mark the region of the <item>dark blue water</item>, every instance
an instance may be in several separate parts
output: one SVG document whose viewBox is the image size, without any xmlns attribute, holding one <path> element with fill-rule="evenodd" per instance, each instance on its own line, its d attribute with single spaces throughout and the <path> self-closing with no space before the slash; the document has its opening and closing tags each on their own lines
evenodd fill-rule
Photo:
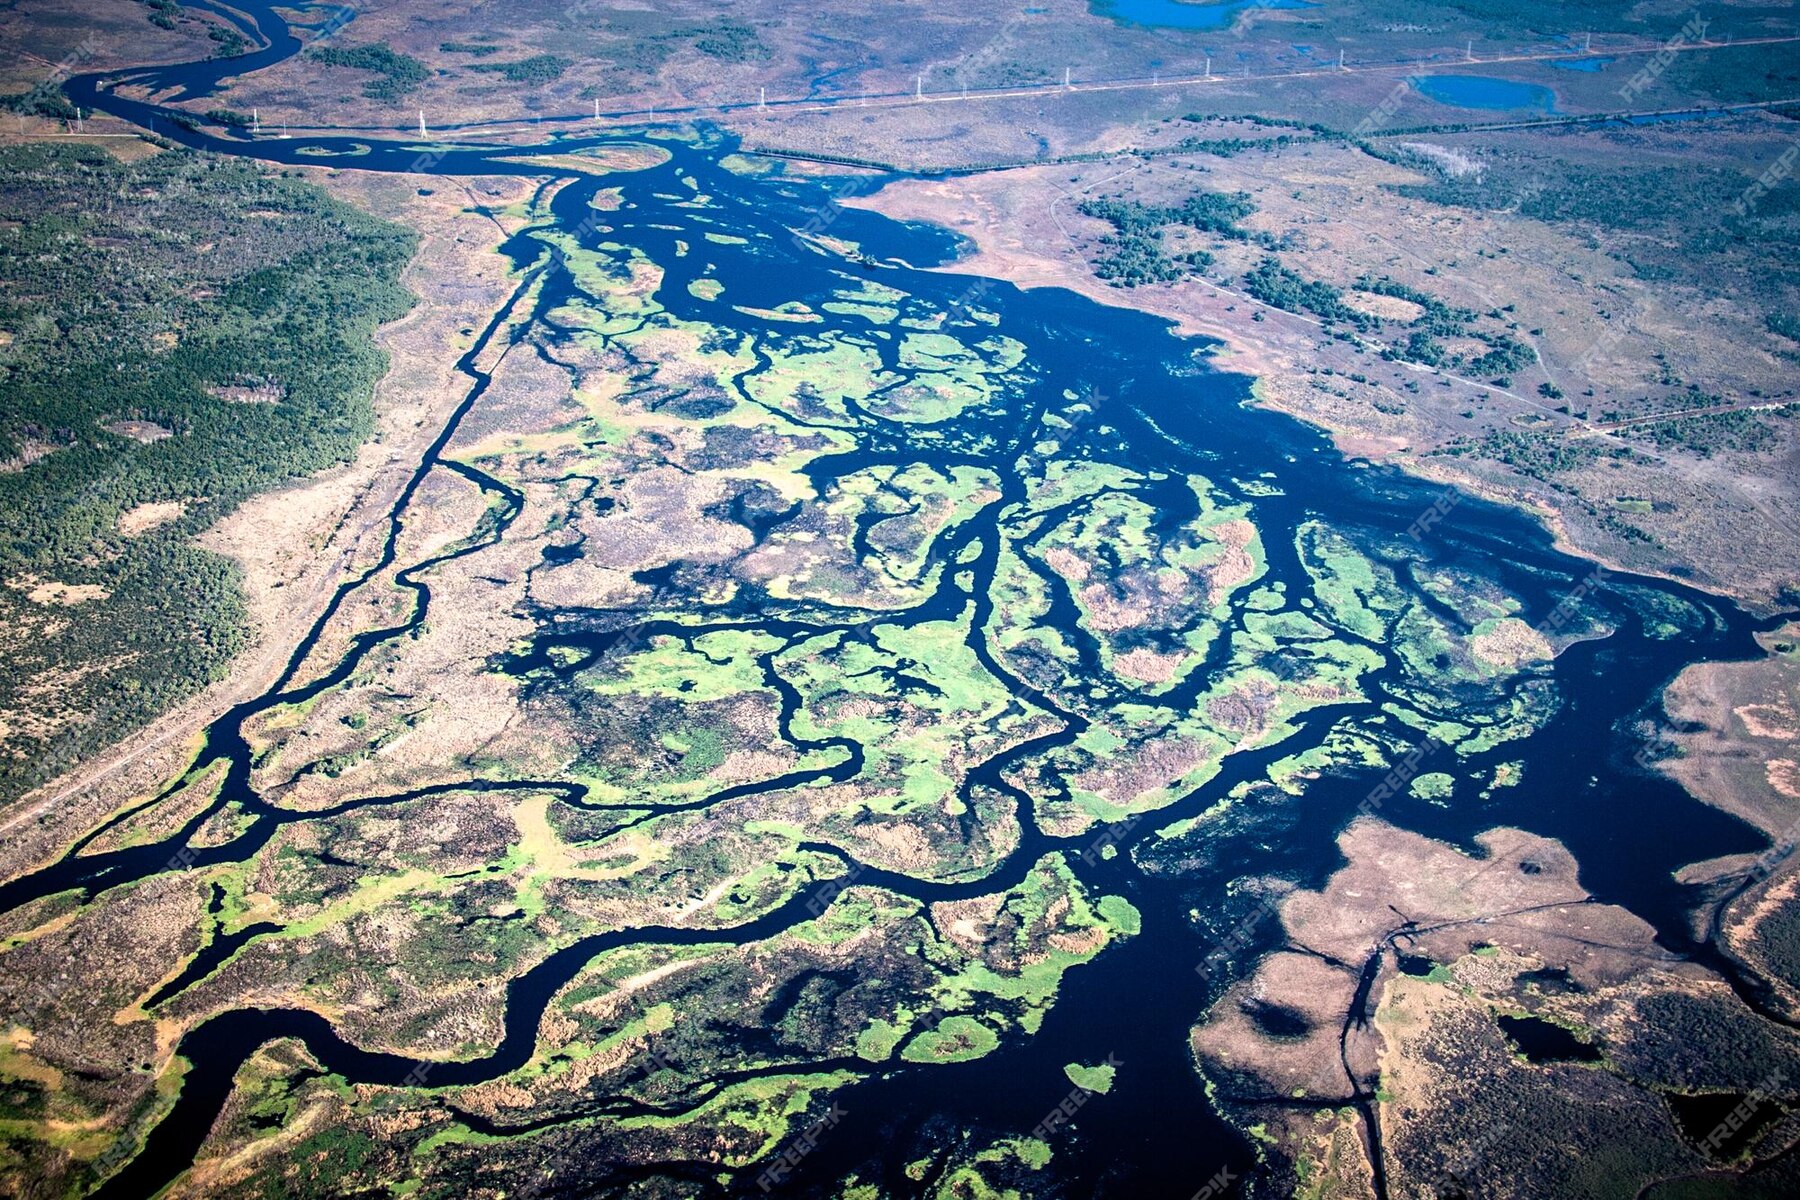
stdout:
<svg viewBox="0 0 1800 1200">
<path fill-rule="evenodd" d="M 1460 108 L 1502 111 L 1531 110 L 1545 112 L 1555 112 L 1555 95 L 1550 89 L 1539 85 L 1497 78 L 1459 74 L 1422 76 L 1413 84 L 1421 94 L 1439 103 Z"/>
<path fill-rule="evenodd" d="M 1616 60 L 1610 57 L 1584 57 L 1584 58 L 1564 60 L 1552 60 L 1549 65 L 1557 69 L 1590 73 L 1599 73 Z"/>
<path fill-rule="evenodd" d="M 1183 0 L 1089 0 L 1094 13 L 1125 23 L 1159 28 L 1215 30 L 1229 25 L 1238 13 L 1250 8 L 1297 9 L 1317 7 L 1315 0 L 1214 0 L 1204 3 L 1190 3 Z"/>
<path fill-rule="evenodd" d="M 998 892 L 1019 881 L 1042 853 L 1063 850 L 1089 889 L 1128 897 L 1143 915 L 1142 932 L 1071 972 L 1042 1029 L 974 1062 L 935 1067 L 881 1066 L 838 1098 L 849 1115 L 787 1185 L 792 1194 L 835 1196 L 850 1172 L 906 1189 L 904 1164 L 940 1154 L 962 1136 L 1021 1135 L 1069 1092 L 1064 1063 L 1119 1059 L 1116 1083 L 1060 1138 L 1046 1184 L 1070 1195 L 1188 1197 L 1221 1169 L 1252 1176 L 1252 1149 L 1215 1116 L 1189 1058 L 1186 1033 L 1223 985 L 1194 974 L 1229 886 L 1245 874 L 1278 875 L 1314 887 L 1339 865 L 1334 839 L 1380 772 L 1330 773 L 1293 800 L 1244 811 L 1195 839 L 1148 842 L 1152 828 L 1201 812 L 1238 782 L 1261 777 L 1271 760 L 1317 742 L 1362 703 L 1308 715 L 1280 746 L 1229 756 L 1221 777 L 1116 837 L 1124 852 L 1109 860 L 1079 854 L 1095 835 L 1062 840 L 1037 828 L 1034 797 L 1013 784 L 1006 768 L 1075 738 L 1088 718 L 1053 696 L 1039 698 L 1062 726 L 975 768 L 962 790 L 985 789 L 1017 806 L 1021 843 L 979 881 L 944 885 L 872 869 L 825 845 L 860 880 L 926 902 Z M 1467 570 L 1522 601 L 1526 620 L 1543 619 L 1590 571 L 1519 513 L 1467 498 L 1416 546 L 1400 536 L 1438 491 L 1388 470 L 1351 468 L 1314 429 L 1248 406 L 1248 380 L 1196 367 L 1193 342 L 1172 337 L 1165 322 L 1061 292 L 990 284 L 980 294 L 1000 333 L 1026 344 L 1035 377 L 1005 399 L 929 432 L 864 414 L 853 448 L 814 461 L 808 472 L 818 487 L 885 461 L 987 467 L 1002 480 L 1003 499 L 950 533 L 935 554 L 967 564 L 914 609 L 882 621 L 928 621 L 976 606 L 971 649 L 991 674 L 1030 694 L 981 637 L 999 548 L 998 512 L 1029 497 L 1019 463 L 1066 390 L 1107 394 L 1105 417 L 1072 434 L 1068 453 L 1144 472 L 1142 491 L 1169 529 L 1195 514 L 1185 474 L 1205 476 L 1232 502 L 1247 503 L 1291 605 L 1311 590 L 1294 545 L 1301 524 L 1323 517 L 1378 557 Z M 0 909 L 74 887 L 90 894 L 159 872 L 207 818 L 229 803 L 250 817 L 234 840 L 202 851 L 195 865 L 243 860 L 299 815 L 265 802 L 250 785 L 245 720 L 337 685 L 376 647 L 403 637 L 428 617 L 432 568 L 500 540 L 525 501 L 517 491 L 439 455 L 489 385 L 475 363 L 496 337 L 560 336 L 548 315 L 581 291 L 540 239 L 549 229 L 580 230 L 597 188 L 620 186 L 628 203 L 586 238 L 636 245 L 667 271 L 657 299 L 679 318 L 728 323 L 764 341 L 792 335 L 791 327 L 697 300 L 686 288 L 710 263 L 733 303 L 762 308 L 822 297 L 858 271 L 952 313 L 980 280 L 903 265 L 942 262 L 957 245 L 948 233 L 834 208 L 824 187 L 802 181 L 741 179 L 716 165 L 731 142 L 716 137 L 703 147 L 673 146 L 665 167 L 603 180 L 577 177 L 554 197 L 550 226 L 518 233 L 504 247 L 524 275 L 514 302 L 543 287 L 517 327 L 495 317 L 459 365 L 468 392 L 393 510 L 382 567 L 394 562 L 407 507 L 430 470 L 457 469 L 496 497 L 499 515 L 485 535 L 400 571 L 414 607 L 395 627 L 364 633 L 319 680 L 294 683 L 326 620 L 298 645 L 281 682 L 212 725 L 197 766 L 227 764 L 217 804 L 165 842 L 66 860 L 0 887 Z M 1695 897 L 1670 879 L 1684 863 L 1765 845 L 1752 830 L 1631 767 L 1630 723 L 1686 661 L 1752 655 L 1751 621 L 1738 610 L 1675 584 L 1621 577 L 1583 602 L 1600 636 L 1566 651 L 1545 678 L 1558 695 L 1552 717 L 1531 738 L 1438 766 L 1463 778 L 1451 805 L 1396 798 L 1382 817 L 1461 845 L 1501 822 L 1565 841 L 1595 896 L 1643 914 L 1671 951 L 1728 971 L 1688 930 Z M 179 1042 L 192 1066 L 175 1107 L 102 1196 L 149 1196 L 193 1159 L 245 1058 L 273 1037 L 298 1037 L 326 1069 L 356 1083 L 403 1084 L 415 1062 L 358 1048 L 311 1011 L 239 1009 L 206 1019 Z M 642 633 L 754 627 L 794 643 L 834 630 L 852 632 L 868 615 L 743 599 L 715 609 L 660 583 L 654 611 L 538 610 L 539 634 L 505 666 L 550 693 L 622 639 Z M 508 985 L 504 1038 L 487 1056 L 433 1067 L 428 1084 L 436 1089 L 496 1079 L 527 1061 L 546 1005 L 596 953 L 621 945 L 764 940 L 811 916 L 794 900 L 731 930 L 633 928 L 594 934 L 552 953 Z M 71 80 L 71 96 L 206 149 L 289 163 L 353 143 L 344 137 L 247 142 L 169 126 L 169 113 L 113 96 L 99 76 Z M 359 170 L 555 175 L 491 160 L 521 148 L 465 149 L 421 163 L 418 153 L 365 138 Z M 844 778 L 861 768 L 861 748 L 847 739 L 798 740 L 790 723 L 801 697 L 770 668 L 789 741 L 841 755 L 814 778 Z M 502 788 L 549 790 L 582 807 L 586 789 L 563 781 L 471 781 L 342 805 L 427 805 L 435 793 Z M 1684 639 L 1653 639 L 1631 597 L 1664 595 L 1696 614 Z M 867 256 L 853 263 L 791 237 L 823 211 Z M 1513 759 L 1527 762 L 1527 784 L 1479 802 L 1469 779 Z M 1093 669 L 1099 651 L 1061 590 L 1049 620 Z M 155 70 L 157 81 L 202 90 L 233 72 L 209 64 Z M 701 229 L 740 234 L 752 242 L 678 257 Z M 1415 687 L 1392 666 L 1364 681 L 1375 694 L 1411 695 Z M 685 174 L 717 203 L 701 212 L 671 204 Z M 279 17 L 248 4 L 272 49 L 289 45 Z M 635 823 L 720 802 L 741 789 L 629 817 Z M 759 539 L 798 514 L 772 512 L 745 523 Z M 597 1100 L 596 1114 L 631 1110 L 629 1096 Z M 1191 701 L 1211 675 L 1202 669 L 1173 702 Z M 557 138 L 546 149 L 601 144 L 609 138 Z M 722 1190 L 753 1194 L 754 1167 Z M 213 942 L 208 970 L 243 942 Z M 799 775 L 750 787 L 760 792 L 806 782 Z M 346 584 L 332 604 L 342 605 L 374 571 Z"/>
<path fill-rule="evenodd" d="M 1527 1058 L 1534 1063 L 1557 1062 L 1598 1062 L 1604 1057 L 1599 1047 L 1578 1037 L 1565 1027 L 1543 1019 L 1529 1016 L 1499 1015 L 1496 1020 L 1502 1031 Z"/>
<path fill-rule="evenodd" d="M 1694 121 L 1703 120 L 1722 115 L 1729 115 L 1729 110 L 1695 110 L 1691 111 L 1639 114 L 1623 118 L 1626 123 L 1632 125 L 1651 125 L 1665 123 Z"/>
</svg>

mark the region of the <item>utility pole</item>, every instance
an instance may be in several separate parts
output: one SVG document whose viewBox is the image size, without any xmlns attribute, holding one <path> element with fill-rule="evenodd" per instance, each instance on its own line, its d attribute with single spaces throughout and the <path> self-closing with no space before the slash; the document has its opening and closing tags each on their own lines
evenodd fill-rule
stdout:
<svg viewBox="0 0 1800 1200">
<path fill-rule="evenodd" d="M 1471 62 L 1475 61 L 1472 48 L 1472 38 L 1468 40 L 1466 51 L 1466 60 Z"/>
<path fill-rule="evenodd" d="M 1591 53 L 1591 32 L 1584 33 L 1584 41 L 1583 54 Z"/>
<path fill-rule="evenodd" d="M 1710 24 L 1710 19 L 1700 19 L 1699 23 L 1700 28 L 1698 41 L 1702 44 L 1707 44 L 1707 31 Z"/>
<path fill-rule="evenodd" d="M 594 100 L 594 119 L 597 123 L 601 118 L 600 109 L 600 103 L 597 97 Z"/>
<path fill-rule="evenodd" d="M 419 111 L 419 134 L 422 139 L 428 136 L 426 123 L 422 108 Z"/>
<path fill-rule="evenodd" d="M 1343 48 L 1340 48 L 1340 54 L 1338 62 L 1338 67 L 1341 71 L 1345 69 L 1345 52 Z"/>
<path fill-rule="evenodd" d="M 1204 76 L 1208 79 L 1212 78 L 1211 63 L 1211 58 L 1209 55 L 1206 60 Z"/>
<path fill-rule="evenodd" d="M 84 119 L 83 112 L 78 106 L 76 109 L 76 116 L 77 132 L 84 132 Z"/>
<path fill-rule="evenodd" d="M 920 74 L 916 76 L 915 96 L 916 100 L 922 101 L 923 97 L 923 91 L 922 86 L 924 77 Z"/>
<path fill-rule="evenodd" d="M 1071 88 L 1071 71 L 1069 67 L 1065 67 L 1063 86 L 1067 89 Z"/>
<path fill-rule="evenodd" d="M 766 110 L 766 85 L 759 88 L 759 97 L 758 106 L 759 110 Z"/>
<path fill-rule="evenodd" d="M 252 128 L 253 136 L 261 136 L 259 110 L 253 106 L 252 121 Z"/>
<path fill-rule="evenodd" d="M 1153 70 L 1153 87 L 1160 87 L 1160 81 L 1159 72 Z"/>
</svg>

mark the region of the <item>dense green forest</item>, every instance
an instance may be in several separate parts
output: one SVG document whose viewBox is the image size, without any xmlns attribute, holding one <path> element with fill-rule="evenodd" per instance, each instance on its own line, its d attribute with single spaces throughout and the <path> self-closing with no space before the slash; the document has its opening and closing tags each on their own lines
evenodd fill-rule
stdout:
<svg viewBox="0 0 1800 1200">
<path fill-rule="evenodd" d="M 1265 304 L 1290 311 L 1307 311 L 1326 323 L 1340 321 L 1359 326 L 1368 324 L 1363 315 L 1345 304 L 1340 290 L 1327 282 L 1307 279 L 1295 272 L 1284 267 L 1273 257 L 1268 257 L 1244 277 L 1245 292 Z"/>
<path fill-rule="evenodd" d="M 245 641 L 245 616 L 232 563 L 195 545 L 193 536 L 254 492 L 346 459 L 372 431 L 371 391 L 386 363 L 371 341 L 376 325 L 405 313 L 412 301 L 397 281 L 415 246 L 412 233 L 342 205 L 309 184 L 211 156 L 169 151 L 129 166 L 84 146 L 13 146 L 0 153 L 0 586 L 0 800 L 20 794 L 217 678 Z M 120 517 L 142 504 L 185 503 L 182 515 L 134 537 L 120 531 Z M 101 589 L 77 604 L 44 598 L 48 583 Z"/>
<path fill-rule="evenodd" d="M 378 77 L 365 83 L 362 91 L 367 98 L 379 100 L 394 100 L 414 90 L 430 76 L 430 70 L 423 62 L 409 55 L 395 51 L 385 43 L 374 43 L 352 47 L 325 46 L 310 51 L 310 57 L 321 63 L 375 72 Z"/>
<path fill-rule="evenodd" d="M 502 63 L 478 63 L 471 65 L 470 70 L 502 74 L 509 82 L 543 83 L 555 80 L 572 64 L 571 60 L 553 54 L 540 54 L 521 60 Z"/>
</svg>

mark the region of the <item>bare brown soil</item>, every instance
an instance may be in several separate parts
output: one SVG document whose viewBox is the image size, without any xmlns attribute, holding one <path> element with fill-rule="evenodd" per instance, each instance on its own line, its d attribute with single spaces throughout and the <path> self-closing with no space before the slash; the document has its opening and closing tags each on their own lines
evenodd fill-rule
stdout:
<svg viewBox="0 0 1800 1200">
<path fill-rule="evenodd" d="M 1683 671 L 1665 691 L 1664 707 L 1673 726 L 1664 734 L 1679 752 L 1658 764 L 1695 795 L 1754 824 L 1778 840 L 1790 835 L 1800 820 L 1800 796 L 1792 766 L 1800 756 L 1800 657 L 1791 649 L 1800 638 L 1800 626 L 1791 625 L 1760 638 L 1767 656 L 1744 663 L 1695 663 Z M 1786 653 L 1772 649 L 1777 645 L 1791 647 Z"/>
<path fill-rule="evenodd" d="M 1358 1197 L 1369 1195 L 1371 1131 L 1345 1104 L 1373 1096 L 1391 1196 L 1436 1196 L 1456 1180 L 1480 1177 L 1484 1196 L 1593 1195 L 1586 1180 L 1562 1187 L 1563 1148 L 1635 1128 L 1651 1143 L 1634 1169 L 1642 1180 L 1693 1170 L 1704 1161 L 1684 1147 L 1658 1094 L 1644 1086 L 1647 1077 L 1674 1079 L 1642 1064 L 1656 1058 L 1638 1010 L 1677 995 L 1720 1007 L 1729 1022 L 1758 1022 L 1715 978 L 1664 953 L 1647 924 L 1621 908 L 1595 903 L 1578 884 L 1574 860 L 1558 843 L 1516 830 L 1497 829 L 1481 836 L 1485 859 L 1369 818 L 1353 823 L 1338 840 L 1347 862 L 1319 892 L 1294 892 L 1278 905 L 1286 941 L 1222 996 L 1192 1035 L 1197 1060 L 1229 1114 L 1264 1131 L 1279 1178 L 1316 1181 L 1315 1196 Z M 1530 1014 L 1632 1059 L 1630 1068 L 1528 1063 L 1508 1042 L 1495 1017 Z M 1518 1116 L 1521 1098 L 1550 1112 L 1603 1104 L 1606 1118 L 1526 1127 Z M 1376 972 L 1363 1024 L 1352 1001 L 1366 963 Z M 1398 955 L 1409 955 L 1410 973 L 1400 972 Z M 1418 978 L 1420 962 L 1440 965 Z"/>
</svg>

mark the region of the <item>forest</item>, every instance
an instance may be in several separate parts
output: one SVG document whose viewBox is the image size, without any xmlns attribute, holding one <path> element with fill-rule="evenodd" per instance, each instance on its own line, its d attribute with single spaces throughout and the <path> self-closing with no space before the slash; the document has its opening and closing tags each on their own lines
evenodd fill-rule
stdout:
<svg viewBox="0 0 1800 1200">
<path fill-rule="evenodd" d="M 1202 270 L 1212 262 L 1212 255 L 1198 247 L 1171 256 L 1165 245 L 1163 231 L 1172 226 L 1183 226 L 1197 232 L 1209 232 L 1230 240 L 1255 240 L 1253 236 L 1236 223 L 1255 210 L 1247 195 L 1230 195 L 1201 191 L 1193 193 L 1179 205 L 1153 205 L 1117 198 L 1096 198 L 1080 203 L 1079 212 L 1110 223 L 1114 230 L 1100 239 L 1106 250 L 1094 263 L 1095 273 L 1115 286 L 1132 287 L 1145 282 L 1172 282 L 1193 271 Z"/>
<path fill-rule="evenodd" d="M 195 544 L 194 536 L 257 491 L 346 460 L 372 431 L 372 389 L 387 364 L 371 339 L 376 326 L 404 314 L 414 301 L 397 280 L 415 247 L 412 233 L 341 204 L 310 184 L 219 157 L 169 150 L 129 166 L 88 147 L 38 145 L 0 148 L 0 582 L 0 735 L 0 799 L 16 797 L 220 677 L 248 635 L 235 566 Z"/>
<path fill-rule="evenodd" d="M 311 58 L 325 64 L 375 72 L 378 77 L 363 84 L 363 93 L 369 99 L 393 101 L 414 90 L 430 76 L 430 71 L 423 62 L 409 55 L 395 51 L 383 42 L 351 47 L 321 47 L 311 51 Z"/>
</svg>

